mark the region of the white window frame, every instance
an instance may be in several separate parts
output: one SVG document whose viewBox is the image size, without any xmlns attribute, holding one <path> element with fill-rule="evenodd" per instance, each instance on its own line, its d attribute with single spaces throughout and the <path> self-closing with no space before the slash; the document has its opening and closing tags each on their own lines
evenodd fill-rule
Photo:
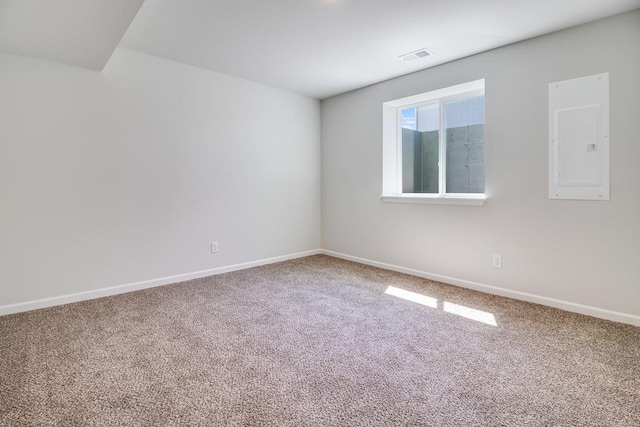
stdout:
<svg viewBox="0 0 640 427">
<path fill-rule="evenodd" d="M 474 81 L 394 100 L 383 103 L 383 189 L 381 197 L 382 202 L 441 204 L 482 206 L 486 200 L 486 193 L 446 193 L 446 132 L 441 131 L 445 128 L 444 124 L 443 103 L 452 100 L 476 96 L 484 95 L 485 79 L 480 79 Z M 402 122 L 401 118 L 402 110 L 411 107 L 417 107 L 439 103 L 440 115 L 439 168 L 439 193 L 402 193 Z"/>
</svg>

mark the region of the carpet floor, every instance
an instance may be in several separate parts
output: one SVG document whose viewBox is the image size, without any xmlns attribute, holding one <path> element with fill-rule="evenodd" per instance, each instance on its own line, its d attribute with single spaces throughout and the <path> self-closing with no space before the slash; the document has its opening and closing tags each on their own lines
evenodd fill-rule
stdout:
<svg viewBox="0 0 640 427">
<path fill-rule="evenodd" d="M 151 425 L 196 425 L 373 426 L 396 425 L 448 426 L 640 426 L 640 328 L 468 290 L 320 255 L 131 293 L 13 315 L 0 317 L 0 426 Z"/>
</svg>

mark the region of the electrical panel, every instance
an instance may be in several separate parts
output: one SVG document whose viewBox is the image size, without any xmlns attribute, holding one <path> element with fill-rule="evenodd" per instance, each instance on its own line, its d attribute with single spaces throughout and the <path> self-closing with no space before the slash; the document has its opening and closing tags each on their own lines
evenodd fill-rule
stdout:
<svg viewBox="0 0 640 427">
<path fill-rule="evenodd" d="M 609 77 L 608 73 L 550 83 L 549 88 L 549 199 L 604 200 L 609 200 Z"/>
</svg>

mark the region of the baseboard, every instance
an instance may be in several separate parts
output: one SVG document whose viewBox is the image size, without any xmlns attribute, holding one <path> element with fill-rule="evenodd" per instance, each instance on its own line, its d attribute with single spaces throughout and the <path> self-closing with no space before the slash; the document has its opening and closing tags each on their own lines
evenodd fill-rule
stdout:
<svg viewBox="0 0 640 427">
<path fill-rule="evenodd" d="M 0 306 L 0 316 L 23 312 L 60 305 L 114 295 L 206 277 L 250 268 L 319 254 L 323 254 L 334 257 L 428 279 L 482 292 L 540 304 L 577 313 L 636 326 L 640 326 L 640 316 L 608 310 L 580 304 L 498 287 L 470 281 L 422 271 L 349 255 L 324 249 L 319 249 L 254 261 L 176 275 L 94 290 Z"/>
<path fill-rule="evenodd" d="M 322 249 L 320 253 L 330 256 L 355 262 L 428 279 L 482 292 L 506 297 L 539 304 L 594 317 L 632 325 L 636 326 L 640 326 L 640 316 L 618 312 L 561 300 L 484 284 L 426 272 L 418 270 L 366 259 L 328 250 Z"/>
<path fill-rule="evenodd" d="M 249 262 L 227 266 L 159 278 L 94 290 L 70 294 L 54 297 L 0 306 L 0 316 L 28 311 L 87 300 L 135 291 L 155 287 L 187 281 L 199 278 L 221 274 L 269 264 L 320 254 L 322 250 L 318 249 Z"/>
</svg>

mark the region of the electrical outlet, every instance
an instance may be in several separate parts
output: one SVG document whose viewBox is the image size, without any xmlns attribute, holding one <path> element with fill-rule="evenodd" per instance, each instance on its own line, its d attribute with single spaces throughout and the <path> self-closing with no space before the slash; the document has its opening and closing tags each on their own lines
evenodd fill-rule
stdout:
<svg viewBox="0 0 640 427">
<path fill-rule="evenodd" d="M 493 255 L 492 264 L 493 268 L 501 269 L 502 267 L 502 255 L 496 254 Z"/>
<path fill-rule="evenodd" d="M 219 251 L 219 245 L 217 241 L 213 242 L 211 242 L 211 253 L 218 253 Z"/>
</svg>

